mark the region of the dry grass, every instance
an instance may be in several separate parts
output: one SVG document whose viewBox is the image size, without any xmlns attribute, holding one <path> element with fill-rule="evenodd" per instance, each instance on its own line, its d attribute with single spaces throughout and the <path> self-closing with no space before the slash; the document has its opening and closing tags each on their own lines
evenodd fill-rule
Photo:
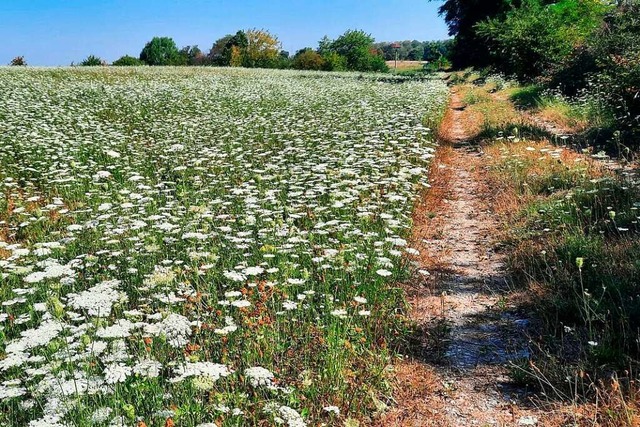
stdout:
<svg viewBox="0 0 640 427">
<path fill-rule="evenodd" d="M 532 181 L 547 176 L 552 176 L 574 170 L 583 175 L 584 179 L 597 179 L 611 173 L 595 161 L 581 154 L 569 149 L 554 146 L 545 141 L 521 141 L 488 144 L 484 147 L 489 186 L 492 190 L 493 205 L 497 213 L 505 218 L 505 226 L 501 233 L 504 240 L 513 239 L 514 227 L 522 229 L 526 225 L 527 217 L 519 214 L 536 200 L 543 200 L 549 196 L 539 193 L 523 191 L 518 176 Z M 544 421 L 545 426 L 560 426 L 569 425 L 582 427 L 590 426 L 617 427 L 621 426 L 640 427 L 640 386 L 633 380 L 620 381 L 616 379 L 606 382 L 594 383 L 585 375 L 580 381 L 585 383 L 595 397 L 593 400 L 587 401 L 577 394 L 573 396 L 564 396 L 572 399 L 570 404 L 547 402 L 554 414 Z M 515 245 L 510 250 L 512 259 L 526 259 L 536 256 L 543 250 L 552 250 L 553 242 L 548 240 L 515 238 Z M 510 298 L 512 302 L 527 306 L 536 305 L 548 298 L 549 289 L 547 285 L 530 281 L 522 291 L 514 293 Z M 554 375 L 563 368 L 559 366 L 555 367 L 552 360 L 540 360 L 540 368 L 531 364 L 531 373 L 545 376 Z M 521 169 L 515 177 L 513 170 L 506 166 L 515 161 Z M 620 242 L 619 260 L 625 257 L 624 242 Z M 526 269 L 524 266 L 511 265 L 510 270 Z M 627 373 L 628 378 L 635 377 Z"/>
<path fill-rule="evenodd" d="M 395 391 L 394 398 L 398 405 L 369 425 L 373 427 L 384 426 L 393 427 L 397 426 L 414 427 L 435 427 L 448 425 L 443 416 L 444 409 L 442 405 L 442 400 L 432 398 L 444 392 L 443 387 L 435 373 L 423 363 L 408 359 L 404 359 L 395 364 L 393 386 Z"/>
<path fill-rule="evenodd" d="M 419 70 L 423 69 L 423 65 L 427 63 L 423 61 L 402 61 L 398 60 L 397 63 L 397 69 L 400 71 Z M 386 61 L 387 66 L 391 69 L 395 69 L 395 61 L 391 60 L 392 61 Z"/>
<path fill-rule="evenodd" d="M 431 187 L 425 191 L 415 206 L 412 218 L 413 222 L 411 241 L 413 246 L 421 249 L 419 259 L 421 266 L 429 270 L 437 270 L 445 268 L 446 262 L 441 254 L 437 254 L 425 247 L 423 240 L 432 240 L 440 238 L 440 234 L 445 220 L 443 213 L 446 208 L 445 201 L 451 197 L 452 172 L 451 167 L 455 153 L 451 146 L 440 146 L 436 152 L 429 174 L 429 182 Z"/>
<path fill-rule="evenodd" d="M 450 106 L 446 113 L 438 130 L 438 139 L 446 144 L 454 144 L 462 140 L 468 139 L 472 139 L 482 130 L 483 122 L 483 117 L 481 113 L 467 108 L 467 106 L 464 102 L 464 97 L 466 93 L 466 87 L 458 87 L 452 91 L 452 96 Z"/>
</svg>

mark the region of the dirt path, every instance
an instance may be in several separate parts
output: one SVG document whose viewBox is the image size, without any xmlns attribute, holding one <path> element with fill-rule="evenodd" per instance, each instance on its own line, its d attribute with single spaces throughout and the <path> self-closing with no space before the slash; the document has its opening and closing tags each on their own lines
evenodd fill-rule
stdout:
<svg viewBox="0 0 640 427">
<path fill-rule="evenodd" d="M 495 248 L 494 236 L 500 221 L 490 210 L 489 192 L 484 186 L 483 152 L 480 148 L 467 142 L 472 136 L 465 130 L 471 128 L 458 96 L 454 92 L 451 105 L 443 124 L 442 138 L 444 143 L 432 167 L 430 194 L 417 209 L 414 232 L 414 244 L 419 244 L 422 254 L 422 266 L 432 273 L 426 283 L 413 285 L 407 292 L 411 309 L 410 316 L 422 329 L 414 345 L 420 350 L 398 365 L 397 369 L 398 403 L 382 422 L 386 425 L 405 426 L 514 426 L 541 425 L 541 412 L 529 404 L 526 392 L 511 383 L 507 365 L 510 360 L 526 360 L 528 353 L 526 331 L 529 321 L 508 304 L 508 287 L 502 272 L 503 257 Z"/>
</svg>

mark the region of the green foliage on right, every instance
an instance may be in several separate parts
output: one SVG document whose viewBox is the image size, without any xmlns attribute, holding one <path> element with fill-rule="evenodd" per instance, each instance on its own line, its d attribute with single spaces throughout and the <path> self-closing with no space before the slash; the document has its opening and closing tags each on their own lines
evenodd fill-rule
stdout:
<svg viewBox="0 0 640 427">
<path fill-rule="evenodd" d="M 504 18 L 493 18 L 475 25 L 477 34 L 485 38 L 488 43 L 491 54 L 500 70 L 526 80 L 542 75 L 553 66 L 569 55 L 574 47 L 582 43 L 598 28 L 610 6 L 599 0 L 562 0 L 552 4 L 542 0 L 524 0 L 521 7 L 510 10 Z"/>
</svg>

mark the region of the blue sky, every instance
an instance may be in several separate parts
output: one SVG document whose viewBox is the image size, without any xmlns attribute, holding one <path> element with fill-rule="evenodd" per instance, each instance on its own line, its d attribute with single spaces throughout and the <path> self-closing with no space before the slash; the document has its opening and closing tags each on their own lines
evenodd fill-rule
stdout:
<svg viewBox="0 0 640 427">
<path fill-rule="evenodd" d="M 137 56 L 146 42 L 154 36 L 172 36 L 179 47 L 196 44 L 204 51 L 208 51 L 215 40 L 238 29 L 263 28 L 278 36 L 284 48 L 292 53 L 305 46 L 316 47 L 318 42 L 325 34 L 334 39 L 348 29 L 361 29 L 371 33 L 379 42 L 411 39 L 430 40 L 447 38 L 446 26 L 437 13 L 438 2 L 423 0 L 247 0 L 243 1 L 221 0 L 0 0 L 0 65 L 7 64 L 14 56 L 23 55 L 29 65 L 68 65 L 73 61 L 78 62 L 90 54 L 96 55 L 110 62 L 125 54 Z"/>
</svg>

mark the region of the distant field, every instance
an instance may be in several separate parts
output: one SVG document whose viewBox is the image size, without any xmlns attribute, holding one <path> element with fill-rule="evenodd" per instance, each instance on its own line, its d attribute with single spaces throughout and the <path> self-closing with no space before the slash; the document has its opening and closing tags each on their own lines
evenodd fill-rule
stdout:
<svg viewBox="0 0 640 427">
<path fill-rule="evenodd" d="M 377 409 L 390 357 L 389 346 L 402 296 L 393 284 L 409 275 L 407 238 L 415 197 L 428 183 L 427 172 L 435 145 L 431 131 L 424 124 L 441 116 L 448 94 L 442 81 L 388 83 L 377 75 L 199 68 L 0 69 L 0 242 L 0 426 L 164 426 L 343 425 L 350 416 L 360 420 Z"/>
<path fill-rule="evenodd" d="M 425 63 L 427 62 L 423 61 L 398 61 L 397 64 L 397 69 L 400 70 L 407 70 L 422 69 Z M 395 65 L 395 61 L 386 61 L 387 65 L 392 69 L 394 69 Z"/>
</svg>

